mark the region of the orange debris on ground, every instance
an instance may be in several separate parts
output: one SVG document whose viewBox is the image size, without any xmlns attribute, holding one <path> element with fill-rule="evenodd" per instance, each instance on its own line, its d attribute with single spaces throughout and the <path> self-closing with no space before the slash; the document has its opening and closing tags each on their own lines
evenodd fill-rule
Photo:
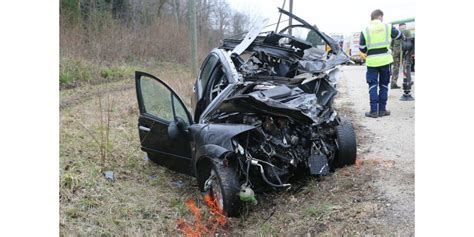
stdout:
<svg viewBox="0 0 474 237">
<path fill-rule="evenodd" d="M 218 208 L 217 201 L 208 194 L 204 195 L 204 200 L 210 210 L 210 211 L 212 215 L 208 222 L 210 222 L 212 225 L 210 229 L 210 233 L 214 233 L 217 229 L 218 227 L 223 226 L 227 223 L 227 219 L 222 209 Z"/>
<path fill-rule="evenodd" d="M 361 167 L 363 163 L 363 160 L 359 159 L 357 159 L 355 163 L 355 165 L 357 169 Z"/>
<path fill-rule="evenodd" d="M 357 159 L 355 165 L 356 169 L 358 169 L 364 164 L 381 166 L 383 168 L 387 170 L 393 168 L 394 164 L 395 166 L 395 161 L 393 160 L 387 160 L 382 158 L 378 156 L 371 156 L 363 160 L 361 159 Z"/>
<path fill-rule="evenodd" d="M 194 219 L 194 223 L 190 223 L 185 220 L 181 218 L 177 220 L 177 228 L 182 232 L 188 237 L 198 237 L 206 235 L 212 235 L 216 232 L 219 227 L 223 227 L 227 222 L 227 217 L 223 214 L 223 210 L 219 208 L 215 199 L 208 194 L 204 195 L 204 201 L 208 207 L 211 215 L 206 221 L 206 223 L 203 223 L 202 218 L 201 211 L 196 205 L 193 200 L 189 200 L 185 203 L 187 207 L 193 215 Z"/>
<path fill-rule="evenodd" d="M 207 231 L 206 230 L 202 224 L 201 218 L 201 214 L 200 210 L 195 204 L 193 200 L 188 200 L 187 202 L 186 200 L 186 205 L 193 215 L 195 220 L 193 224 L 190 224 L 186 222 L 183 218 L 178 219 L 177 223 L 178 229 L 182 231 L 187 237 L 198 237 L 205 233 Z"/>
</svg>

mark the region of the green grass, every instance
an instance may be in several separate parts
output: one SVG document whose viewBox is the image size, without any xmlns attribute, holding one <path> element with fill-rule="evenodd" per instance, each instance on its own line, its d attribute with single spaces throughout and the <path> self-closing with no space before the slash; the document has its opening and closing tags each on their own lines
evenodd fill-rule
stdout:
<svg viewBox="0 0 474 237">
<path fill-rule="evenodd" d="M 266 222 L 261 225 L 261 234 L 265 236 L 270 236 L 275 234 L 275 232 L 274 228 L 271 223 Z"/>
<path fill-rule="evenodd" d="M 70 71 L 65 70 L 61 70 L 60 73 L 60 77 L 59 75 L 60 81 L 60 85 L 72 85 L 74 81 L 75 80 Z"/>
<path fill-rule="evenodd" d="M 60 102 L 80 100 L 60 110 L 60 235 L 101 236 L 132 236 L 164 232 L 177 236 L 176 219 L 189 215 L 184 204 L 187 199 L 200 195 L 197 189 L 191 188 L 195 182 L 192 178 L 172 172 L 143 159 L 145 155 L 140 149 L 137 126 L 138 110 L 135 91 L 133 87 L 133 80 L 120 80 L 105 84 L 80 86 L 73 90 L 62 90 L 60 94 Z M 99 138 L 104 125 L 100 123 L 101 117 L 108 108 L 110 112 L 110 130 L 108 152 L 105 162 L 101 162 L 101 147 L 95 142 L 93 137 Z M 179 81 L 169 82 L 179 88 L 181 79 L 192 86 L 192 80 L 185 68 L 163 68 L 159 70 Z M 113 171 L 116 177 L 115 183 L 104 179 L 103 172 L 108 170 Z M 185 182 L 185 188 L 172 185 L 177 181 Z M 143 69 L 159 76 L 155 69 Z M 111 101 L 111 106 L 105 106 L 107 100 Z M 191 90 L 190 87 L 181 87 Z M 184 94 L 188 92 L 179 91 Z"/>
<path fill-rule="evenodd" d="M 203 211 L 203 219 L 207 219 L 206 208 L 200 201 L 200 193 L 193 178 L 172 172 L 144 159 L 145 155 L 140 149 L 137 125 L 138 113 L 133 77 L 128 80 L 118 80 L 105 84 L 80 86 L 73 90 L 61 90 L 60 95 L 60 102 L 70 102 L 60 110 L 60 236 L 152 236 L 157 235 L 176 236 L 181 234 L 176 228 L 177 218 L 184 218 L 189 221 L 193 220 L 185 205 L 186 200 L 193 199 Z M 396 229 L 385 228 L 379 222 L 379 218 L 385 214 L 385 206 L 373 186 L 373 181 L 379 178 L 376 163 L 366 163 L 358 169 L 353 166 L 344 168 L 318 182 L 314 179 L 309 181 L 302 191 L 294 194 L 290 192 L 271 193 L 259 196 L 259 205 L 249 207 L 249 213 L 239 218 L 231 218 L 225 229 L 219 231 L 230 236 L 286 235 L 311 233 L 324 236 L 359 235 L 369 234 L 380 235 L 395 233 Z M 191 96 L 193 79 L 187 67 L 165 63 L 141 69 L 159 77 L 170 85 L 186 102 Z M 98 100 L 113 99 L 110 115 L 110 140 L 109 153 L 104 163 L 100 162 L 100 148 L 90 135 L 100 136 L 100 109 Z M 105 179 L 102 173 L 108 170 L 113 171 L 117 180 L 113 183 Z M 182 187 L 175 185 L 178 180 L 184 183 Z"/>
<path fill-rule="evenodd" d="M 65 59 L 60 61 L 60 75 L 59 73 L 60 86 L 67 87 L 71 87 L 77 84 L 91 81 L 93 78 L 93 74 L 94 68 L 92 64 L 89 64 L 81 60 L 73 60 Z"/>
<path fill-rule="evenodd" d="M 91 83 L 94 84 L 98 84 L 114 80 L 118 80 L 133 77 L 133 73 L 135 70 L 140 68 L 139 64 L 135 65 L 121 64 L 104 65 L 80 59 L 61 58 L 60 61 L 59 83 L 61 88 L 72 88 Z"/>
<path fill-rule="evenodd" d="M 316 203 L 316 205 L 315 206 L 311 206 L 306 209 L 305 210 L 305 215 L 309 217 L 314 218 L 317 220 L 321 220 L 321 219 L 329 217 L 336 207 L 329 203 L 325 202 L 323 203 Z"/>
<path fill-rule="evenodd" d="M 110 67 L 105 67 L 101 69 L 100 74 L 102 78 L 123 78 L 132 74 L 134 70 L 133 69 L 132 67 L 120 66 L 112 66 Z"/>
</svg>

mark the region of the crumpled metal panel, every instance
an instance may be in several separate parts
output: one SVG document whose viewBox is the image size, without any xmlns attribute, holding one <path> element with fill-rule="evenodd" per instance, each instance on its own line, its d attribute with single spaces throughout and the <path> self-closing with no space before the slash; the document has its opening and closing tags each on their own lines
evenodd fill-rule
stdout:
<svg viewBox="0 0 474 237">
<path fill-rule="evenodd" d="M 248 125 L 242 124 L 194 124 L 189 127 L 190 133 L 195 143 L 195 147 L 199 148 L 200 147 L 205 145 L 212 144 L 217 145 L 224 148 L 228 150 L 233 150 L 231 139 L 235 136 L 241 133 L 251 130 L 255 128 L 255 126 Z"/>
<path fill-rule="evenodd" d="M 317 99 L 315 94 L 303 94 L 294 99 L 289 101 L 284 104 L 288 106 L 289 107 L 300 109 L 302 113 L 311 118 L 316 122 L 318 122 L 318 115 L 323 109 L 323 107 L 317 103 Z"/>
<path fill-rule="evenodd" d="M 252 43 L 266 25 L 269 19 L 267 18 L 258 23 L 257 21 L 257 25 L 256 25 L 247 33 L 242 42 L 233 49 L 232 52 L 238 55 L 242 54 Z"/>
</svg>

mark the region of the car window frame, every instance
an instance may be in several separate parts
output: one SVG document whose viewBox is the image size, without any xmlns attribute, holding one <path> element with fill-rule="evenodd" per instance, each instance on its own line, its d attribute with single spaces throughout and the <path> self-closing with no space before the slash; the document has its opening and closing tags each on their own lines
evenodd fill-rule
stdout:
<svg viewBox="0 0 474 237">
<path fill-rule="evenodd" d="M 209 82 L 209 80 L 213 74 L 214 71 L 218 62 L 220 61 L 220 56 L 213 52 L 209 53 L 209 54 L 201 65 L 198 80 L 201 85 L 203 95 L 205 93 L 205 89 L 207 85 Z M 202 75 L 204 67 L 207 65 L 211 57 L 215 57 L 217 59 L 213 64 L 209 73 L 208 79 L 206 85 L 203 85 Z"/>
<path fill-rule="evenodd" d="M 136 71 L 136 78 L 139 78 L 139 80 L 136 80 L 137 87 L 140 88 L 137 92 L 137 96 L 139 107 L 139 112 L 144 116 L 153 119 L 157 120 L 166 124 L 170 124 L 172 122 L 165 119 L 161 118 L 156 115 L 150 113 L 146 111 L 144 100 L 141 81 L 143 77 L 147 77 L 164 86 L 168 90 L 171 102 L 172 110 L 173 114 L 173 118 L 176 122 L 176 113 L 175 104 L 173 99 L 173 95 L 176 97 L 179 103 L 184 109 L 186 113 L 188 118 L 187 118 L 190 125 L 194 123 L 193 117 L 191 115 L 188 109 L 179 95 L 166 83 L 157 77 L 152 75 L 148 73 Z"/>
</svg>

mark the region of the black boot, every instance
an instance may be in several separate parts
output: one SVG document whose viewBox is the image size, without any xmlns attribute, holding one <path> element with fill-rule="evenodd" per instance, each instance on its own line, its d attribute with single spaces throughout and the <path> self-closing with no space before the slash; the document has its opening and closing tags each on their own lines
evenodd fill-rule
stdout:
<svg viewBox="0 0 474 237">
<path fill-rule="evenodd" d="M 388 110 L 384 110 L 386 111 L 379 111 L 378 115 L 379 117 L 388 116 L 390 115 L 390 111 Z"/>
<path fill-rule="evenodd" d="M 397 82 L 396 81 L 392 81 L 391 84 L 391 89 L 400 89 L 401 87 L 397 85 Z"/>
<path fill-rule="evenodd" d="M 376 118 L 378 117 L 378 113 L 376 112 L 365 112 L 365 116 L 367 117 Z"/>
</svg>

